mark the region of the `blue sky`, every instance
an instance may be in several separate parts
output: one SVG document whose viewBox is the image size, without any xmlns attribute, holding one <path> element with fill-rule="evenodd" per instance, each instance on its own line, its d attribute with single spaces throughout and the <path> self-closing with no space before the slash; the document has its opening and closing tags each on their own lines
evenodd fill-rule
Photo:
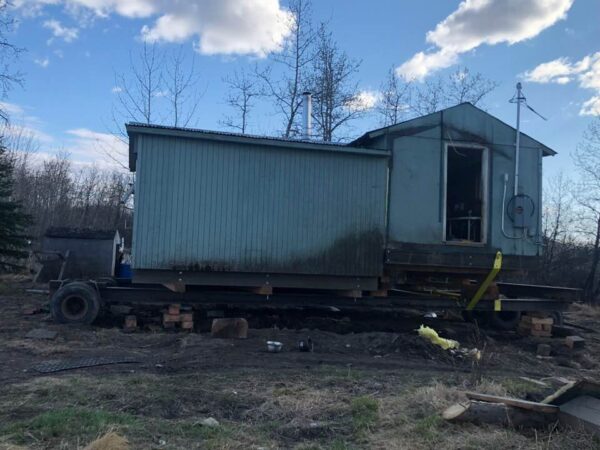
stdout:
<svg viewBox="0 0 600 450">
<path fill-rule="evenodd" d="M 127 71 L 131 52 L 139 51 L 144 38 L 168 50 L 181 45 L 189 59 L 194 55 L 201 79 L 197 87 L 203 92 L 195 125 L 207 129 L 224 129 L 220 122 L 227 112 L 226 91 L 222 78 L 241 68 L 251 69 L 256 63 L 263 64 L 286 35 L 287 2 L 274 0 L 194 0 L 183 2 L 160 0 L 20 0 L 14 3 L 18 25 L 10 37 L 16 44 L 27 49 L 18 62 L 19 69 L 25 74 L 25 87 L 12 89 L 6 101 L 15 123 L 34 132 L 40 144 L 40 152 L 51 154 L 61 149 L 68 151 L 76 161 L 108 163 L 97 145 L 120 145 L 110 135 L 113 125 L 115 74 Z M 546 122 L 525 111 L 523 119 L 523 131 L 558 151 L 559 155 L 545 161 L 547 174 L 572 167 L 569 154 L 594 116 L 600 114 L 600 52 L 600 2 L 595 0 L 468 0 L 464 2 L 432 0 L 381 0 L 377 2 L 321 0 L 313 2 L 314 21 L 327 20 L 341 48 L 363 61 L 357 78 L 362 90 L 376 92 L 390 67 L 398 68 L 398 76 L 420 80 L 455 70 L 459 64 L 498 82 L 499 86 L 486 101 L 489 112 L 512 124 L 515 119 L 515 106 L 508 103 L 517 81 L 521 80 L 529 103 L 548 118 Z M 259 104 L 251 120 L 252 133 L 273 133 L 279 122 L 266 104 Z M 378 124 L 373 114 L 353 124 L 353 133 L 357 136 Z"/>
</svg>

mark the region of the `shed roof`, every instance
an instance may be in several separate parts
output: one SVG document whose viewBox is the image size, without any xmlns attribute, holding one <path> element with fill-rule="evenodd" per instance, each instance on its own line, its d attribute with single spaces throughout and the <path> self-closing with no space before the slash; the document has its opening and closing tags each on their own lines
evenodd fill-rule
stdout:
<svg viewBox="0 0 600 450">
<path fill-rule="evenodd" d="M 283 138 L 279 137 L 264 136 L 200 129 L 175 127 L 131 122 L 125 125 L 129 138 L 129 162 L 130 170 L 135 171 L 135 145 L 133 136 L 143 134 L 207 140 L 274 147 L 283 147 L 287 149 L 304 150 L 330 151 L 380 157 L 388 157 L 390 153 L 386 150 L 373 149 L 349 144 Z"/>
<path fill-rule="evenodd" d="M 99 240 L 114 240 L 115 236 L 119 236 L 118 230 L 104 230 L 85 228 L 52 227 L 49 227 L 43 236 L 50 238 L 86 239 Z"/>
<path fill-rule="evenodd" d="M 462 109 L 468 108 L 473 112 L 487 116 L 487 119 L 495 121 L 505 127 L 507 127 L 516 132 L 516 129 L 508 124 L 478 107 L 468 102 L 466 102 L 437 111 L 433 113 L 411 119 L 392 125 L 366 132 L 360 137 L 348 144 L 361 146 L 373 139 L 386 134 L 406 127 L 410 127 L 411 124 L 442 112 L 449 111 L 461 108 Z M 522 132 L 520 133 L 535 142 L 542 148 L 544 156 L 553 156 L 558 153 L 537 140 Z"/>
</svg>

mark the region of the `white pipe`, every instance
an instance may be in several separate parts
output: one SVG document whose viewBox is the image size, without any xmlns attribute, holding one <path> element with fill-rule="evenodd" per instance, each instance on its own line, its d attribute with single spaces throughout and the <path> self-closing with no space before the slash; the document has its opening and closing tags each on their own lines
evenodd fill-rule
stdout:
<svg viewBox="0 0 600 450">
<path fill-rule="evenodd" d="M 312 94 L 309 92 L 304 92 L 303 95 L 303 136 L 302 136 L 304 140 L 310 140 L 312 135 Z"/>
<path fill-rule="evenodd" d="M 506 199 L 507 187 L 509 175 L 506 172 L 504 175 L 504 180 L 503 197 L 502 201 L 501 224 L 501 229 L 502 233 L 506 238 L 511 239 L 522 239 L 524 236 L 512 236 L 507 234 L 505 230 L 505 226 L 506 204 Z"/>
<path fill-rule="evenodd" d="M 516 84 L 517 92 L 517 115 L 516 132 L 515 155 L 515 162 L 514 185 L 514 196 L 518 195 L 519 175 L 520 146 L 520 113 L 522 96 L 521 92 L 522 86 L 520 82 Z"/>
</svg>

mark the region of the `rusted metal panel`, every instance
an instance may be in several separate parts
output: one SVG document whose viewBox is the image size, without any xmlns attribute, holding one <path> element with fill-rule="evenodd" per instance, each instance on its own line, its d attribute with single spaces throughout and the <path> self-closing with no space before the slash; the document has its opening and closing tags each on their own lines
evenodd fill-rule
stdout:
<svg viewBox="0 0 600 450">
<path fill-rule="evenodd" d="M 388 161 L 385 153 L 354 151 L 320 151 L 319 146 L 294 147 L 283 141 L 265 145 L 252 140 L 205 139 L 201 136 L 162 135 L 156 132 L 146 134 L 138 131 L 133 139 L 136 162 L 135 215 L 133 235 L 133 268 L 201 272 L 236 272 L 368 276 L 380 275 L 382 271 L 385 227 L 386 191 Z"/>
</svg>

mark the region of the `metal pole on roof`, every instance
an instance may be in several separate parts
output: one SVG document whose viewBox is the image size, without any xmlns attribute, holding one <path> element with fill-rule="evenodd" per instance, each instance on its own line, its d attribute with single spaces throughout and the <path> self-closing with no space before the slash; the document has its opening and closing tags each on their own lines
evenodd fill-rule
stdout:
<svg viewBox="0 0 600 450">
<path fill-rule="evenodd" d="M 516 100 L 517 108 L 516 134 L 515 151 L 515 163 L 514 186 L 514 196 L 518 195 L 519 171 L 520 149 L 520 118 L 521 102 L 525 99 L 522 95 L 522 86 L 520 82 L 516 84 L 517 92 Z"/>
<path fill-rule="evenodd" d="M 312 96 L 311 92 L 303 92 L 303 131 L 302 138 L 305 140 L 310 140 L 312 135 Z"/>
</svg>

